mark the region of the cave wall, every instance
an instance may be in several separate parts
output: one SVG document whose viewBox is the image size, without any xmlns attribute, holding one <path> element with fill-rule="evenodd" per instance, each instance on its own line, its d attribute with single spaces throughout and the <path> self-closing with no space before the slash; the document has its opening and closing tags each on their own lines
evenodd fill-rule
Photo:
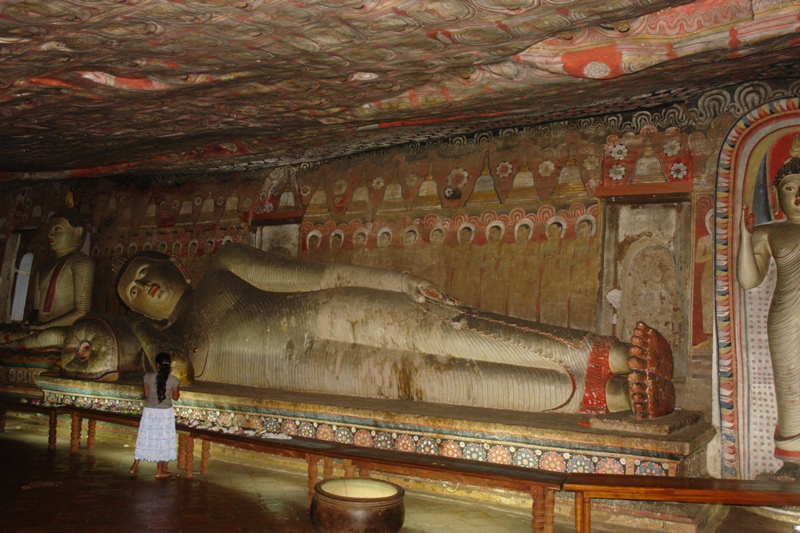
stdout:
<svg viewBox="0 0 800 533">
<path fill-rule="evenodd" d="M 45 230 L 48 215 L 63 206 L 68 193 L 90 222 L 91 233 L 86 250 L 98 263 L 94 296 L 95 313 L 120 312 L 113 290 L 115 260 L 148 248 L 178 255 L 196 281 L 210 258 L 226 242 L 242 242 L 315 261 L 351 263 L 409 272 L 433 281 L 467 305 L 502 314 L 629 338 L 636 321 L 643 320 L 660 329 L 674 347 L 679 405 L 713 415 L 714 337 L 714 193 L 719 154 L 729 128 L 750 110 L 783 95 L 799 93 L 797 81 L 737 85 L 702 94 L 696 100 L 625 115 L 613 115 L 483 133 L 422 145 L 412 145 L 320 163 L 214 175 L 126 176 L 94 179 L 3 184 L 0 199 L 0 248 L 17 259 L 30 250 L 38 259 L 48 252 Z"/>
</svg>

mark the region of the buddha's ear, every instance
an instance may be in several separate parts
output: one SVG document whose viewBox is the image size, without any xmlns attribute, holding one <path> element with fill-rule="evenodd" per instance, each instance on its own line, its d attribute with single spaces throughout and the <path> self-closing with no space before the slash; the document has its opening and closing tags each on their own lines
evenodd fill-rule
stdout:
<svg viewBox="0 0 800 533">
<path fill-rule="evenodd" d="M 780 216 L 780 212 L 781 210 L 779 201 L 778 190 L 776 186 L 772 185 L 770 188 L 771 195 L 770 196 L 770 201 L 772 209 L 773 218 L 776 218 Z"/>
<path fill-rule="evenodd" d="M 191 278 L 188 272 L 178 257 L 174 255 L 170 255 L 170 261 L 178 268 L 187 284 L 187 285 L 191 285 Z"/>
<path fill-rule="evenodd" d="M 85 229 L 83 226 L 77 226 L 75 228 L 77 232 L 77 241 L 79 244 L 79 248 L 84 244 L 86 236 Z"/>
</svg>

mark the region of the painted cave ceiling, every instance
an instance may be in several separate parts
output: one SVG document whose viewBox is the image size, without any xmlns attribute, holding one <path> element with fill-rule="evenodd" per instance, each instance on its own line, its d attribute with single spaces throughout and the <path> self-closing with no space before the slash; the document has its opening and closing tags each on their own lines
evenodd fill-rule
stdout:
<svg viewBox="0 0 800 533">
<path fill-rule="evenodd" d="M 330 158 L 398 145 L 504 128 L 672 105 L 684 105 L 706 90 L 743 81 L 800 76 L 800 2 L 769 0 L 41 0 L 0 0 L 0 177 L 6 180 L 169 172 L 209 172 L 253 169 Z"/>
</svg>

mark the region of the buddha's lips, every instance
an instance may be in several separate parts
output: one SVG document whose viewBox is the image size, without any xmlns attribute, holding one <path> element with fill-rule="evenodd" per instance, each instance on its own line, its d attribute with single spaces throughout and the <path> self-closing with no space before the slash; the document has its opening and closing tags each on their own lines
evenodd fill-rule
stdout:
<svg viewBox="0 0 800 533">
<path fill-rule="evenodd" d="M 151 297 L 154 297 L 158 291 L 160 287 L 156 284 L 152 285 L 148 293 Z"/>
</svg>

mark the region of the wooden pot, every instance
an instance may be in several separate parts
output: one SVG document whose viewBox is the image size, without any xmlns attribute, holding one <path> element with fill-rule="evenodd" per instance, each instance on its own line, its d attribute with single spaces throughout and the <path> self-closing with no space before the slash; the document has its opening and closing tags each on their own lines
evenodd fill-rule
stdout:
<svg viewBox="0 0 800 533">
<path fill-rule="evenodd" d="M 315 485 L 310 512 L 312 525 L 317 533 L 397 533 L 404 523 L 404 489 L 394 483 L 366 478 L 333 478 L 319 482 Z"/>
</svg>

